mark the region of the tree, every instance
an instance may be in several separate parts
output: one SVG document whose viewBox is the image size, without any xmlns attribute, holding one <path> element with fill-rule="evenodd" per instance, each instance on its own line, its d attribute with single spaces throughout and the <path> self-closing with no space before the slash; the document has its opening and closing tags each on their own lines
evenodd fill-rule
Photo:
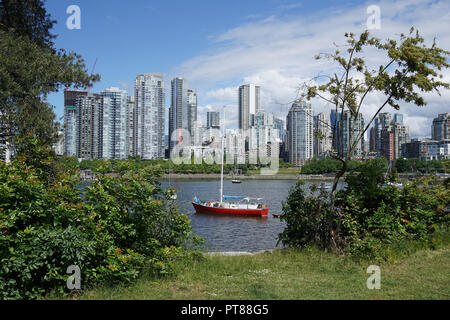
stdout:
<svg viewBox="0 0 450 320">
<path fill-rule="evenodd" d="M 53 46 L 52 39 L 56 38 L 49 31 L 54 23 L 46 12 L 42 1 L 36 0 L 29 1 L 9 0 L 0 2 L 0 120 L 2 124 L 0 132 L 0 140 L 13 146 L 15 137 L 24 136 L 30 134 L 38 137 L 43 145 L 50 145 L 56 141 L 58 125 L 55 121 L 56 117 L 52 106 L 46 102 L 46 98 L 49 93 L 57 91 L 64 87 L 84 88 L 99 80 L 99 75 L 89 75 L 83 60 L 80 55 L 72 52 L 68 53 L 62 49 L 56 50 Z"/>
<path fill-rule="evenodd" d="M 34 43 L 43 48 L 52 48 L 53 44 L 52 40 L 57 38 L 49 32 L 56 21 L 51 19 L 50 15 L 46 11 L 42 0 L 30 0 L 26 1 L 20 0 L 2 0 L 0 3 L 0 30 L 12 32 L 18 36 L 25 36 Z"/>
<path fill-rule="evenodd" d="M 427 104 L 421 93 L 434 91 L 440 94 L 439 89 L 449 89 L 449 84 L 441 81 L 443 76 L 437 72 L 450 66 L 447 61 L 450 52 L 437 47 L 434 39 L 431 46 L 427 46 L 417 30 L 411 28 L 408 35 L 401 34 L 398 41 L 390 39 L 383 41 L 371 36 L 367 30 L 358 36 L 352 33 L 345 33 L 347 40 L 346 49 L 342 54 L 338 47 L 333 54 L 317 54 L 316 59 L 328 58 L 337 65 L 338 72 L 328 76 L 319 76 L 314 79 L 320 84 L 304 84 L 302 98 L 309 100 L 317 98 L 333 106 L 336 113 L 340 112 L 340 127 L 343 128 L 343 117 L 344 111 L 349 111 L 354 124 L 359 116 L 366 100 L 370 94 L 377 94 L 383 97 L 383 101 L 364 128 L 354 136 L 354 130 L 349 130 L 349 146 L 345 153 L 332 150 L 329 155 L 341 162 L 342 166 L 335 176 L 330 197 L 330 218 L 328 222 L 330 237 L 330 246 L 337 251 L 340 247 L 339 232 L 340 218 L 340 212 L 335 206 L 337 186 L 341 178 L 347 170 L 356 147 L 378 114 L 388 105 L 398 110 L 401 102 L 412 103 L 422 107 Z M 364 56 L 364 49 L 373 50 L 383 56 L 385 63 L 376 67 L 369 65 Z M 336 133 L 337 121 L 337 116 L 332 134 L 342 148 L 343 136 L 343 129 Z M 327 79 L 322 82 L 321 77 Z"/>
</svg>

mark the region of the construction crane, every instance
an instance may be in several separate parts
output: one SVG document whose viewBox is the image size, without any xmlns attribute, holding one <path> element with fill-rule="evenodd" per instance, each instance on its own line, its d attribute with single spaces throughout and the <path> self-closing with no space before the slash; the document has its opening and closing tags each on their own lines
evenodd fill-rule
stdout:
<svg viewBox="0 0 450 320">
<path fill-rule="evenodd" d="M 98 58 L 96 58 L 91 71 L 91 76 L 92 76 L 95 69 L 95 68 Z M 91 87 L 90 85 L 88 88 L 87 95 L 89 95 Z"/>
</svg>

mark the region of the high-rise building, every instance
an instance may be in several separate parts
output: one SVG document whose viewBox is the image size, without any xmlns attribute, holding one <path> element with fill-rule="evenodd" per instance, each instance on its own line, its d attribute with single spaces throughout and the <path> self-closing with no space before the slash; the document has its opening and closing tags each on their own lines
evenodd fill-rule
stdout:
<svg viewBox="0 0 450 320">
<path fill-rule="evenodd" d="M 339 140 L 339 134 L 340 122 L 340 117 L 341 113 L 340 112 L 336 112 L 336 110 L 331 110 L 330 117 L 330 127 L 332 139 L 332 148 L 335 152 L 339 153 L 340 152 L 339 147 L 340 147 Z"/>
<path fill-rule="evenodd" d="M 295 102 L 292 106 L 287 116 L 287 121 L 286 119 L 288 137 L 287 138 L 287 146 L 289 162 L 300 167 L 309 159 L 313 158 L 313 122 L 312 109 L 311 105 L 301 102 Z"/>
<path fill-rule="evenodd" d="M 375 128 L 373 125 L 370 130 L 369 145 L 369 152 L 376 152 L 375 134 Z"/>
<path fill-rule="evenodd" d="M 445 139 L 450 139 L 450 113 L 442 113 L 444 114 L 439 114 L 438 117 L 433 119 L 432 128 L 432 139 L 438 141 L 447 140 Z"/>
<path fill-rule="evenodd" d="M 175 131 L 179 137 L 177 140 L 181 142 L 181 129 L 186 130 L 190 135 L 191 142 L 188 144 L 192 146 L 192 141 L 194 137 L 194 126 L 197 119 L 197 93 L 187 88 L 187 81 L 180 77 L 176 77 L 171 82 L 171 105 L 169 109 L 169 150 L 170 152 L 178 142 L 176 141 L 172 141 L 172 135 Z"/>
<path fill-rule="evenodd" d="M 52 146 L 52 148 L 57 156 L 61 156 L 64 155 L 64 131 L 58 130 L 58 139 Z"/>
<path fill-rule="evenodd" d="M 211 128 L 216 129 L 220 129 L 220 112 L 215 112 L 211 111 L 213 112 L 207 112 L 207 128 L 209 129 Z"/>
<path fill-rule="evenodd" d="M 164 158 L 164 141 L 165 125 L 164 121 L 165 111 L 165 100 L 163 74 L 159 73 L 147 73 L 145 74 L 137 74 L 135 82 L 135 99 L 134 122 L 135 142 L 133 145 L 133 156 L 139 156 L 145 160 L 151 159 Z"/>
<path fill-rule="evenodd" d="M 77 156 L 77 120 L 78 114 L 76 103 L 78 97 L 85 96 L 87 95 L 87 91 L 81 90 L 64 90 L 64 154 L 68 156 Z"/>
<path fill-rule="evenodd" d="M 394 134 L 390 129 L 389 127 L 382 129 L 381 134 L 381 142 L 382 140 L 381 147 L 381 156 L 385 157 L 388 161 L 391 161 L 395 159 L 395 143 Z"/>
<path fill-rule="evenodd" d="M 135 141 L 134 136 L 134 119 L 135 103 L 134 96 L 128 96 L 127 99 L 127 130 L 128 148 L 127 152 L 128 156 L 133 156 L 134 145 Z"/>
<path fill-rule="evenodd" d="M 391 122 L 396 123 L 403 124 L 403 114 L 397 113 L 395 113 L 393 119 L 393 121 Z"/>
<path fill-rule="evenodd" d="M 402 123 L 394 123 L 394 122 L 382 129 L 381 140 L 381 155 L 385 157 L 389 160 L 395 160 L 401 157 L 402 153 L 402 145 L 410 142 L 409 127 L 401 124 Z M 392 150 L 392 156 L 391 153 L 391 148 Z"/>
<path fill-rule="evenodd" d="M 255 114 L 253 126 L 249 130 L 249 151 L 256 157 L 261 157 L 278 158 L 280 150 L 280 143 L 281 141 L 278 136 L 278 130 L 275 129 L 274 124 L 274 115 L 261 110 Z"/>
<path fill-rule="evenodd" d="M 88 159 L 86 160 L 101 158 L 102 150 L 102 146 L 99 142 L 99 137 L 102 133 L 103 129 L 103 116 L 101 110 L 102 101 L 100 95 L 94 93 L 90 93 L 86 96 L 82 95 L 77 98 L 75 103 L 76 107 L 75 107 L 77 116 L 76 119 L 76 156 L 81 159 Z"/>
<path fill-rule="evenodd" d="M 254 115 L 260 110 L 260 87 L 253 84 L 247 84 L 239 86 L 239 95 L 238 99 L 239 107 L 239 129 L 242 129 L 244 132 L 250 128 L 253 124 L 254 119 Z"/>
<path fill-rule="evenodd" d="M 226 163 L 229 164 L 244 164 L 246 161 L 245 152 L 245 148 L 244 139 L 242 131 L 237 130 L 233 131 L 231 130 L 226 133 L 224 141 L 225 143 L 224 147 Z"/>
<path fill-rule="evenodd" d="M 352 158 L 361 158 L 364 153 L 364 136 L 361 134 L 364 130 L 364 121 L 363 117 L 360 112 L 354 120 L 354 118 L 349 110 L 346 110 L 342 115 L 342 128 L 339 129 L 343 131 L 342 132 L 339 137 L 339 142 L 340 146 L 339 149 L 339 153 L 341 157 L 346 157 L 350 149 L 353 148 L 353 153 L 349 156 Z"/>
<path fill-rule="evenodd" d="M 194 142 L 194 138 L 197 122 L 197 107 L 198 103 L 197 94 L 195 91 L 188 89 L 187 92 L 187 96 L 188 118 L 188 131 L 190 132 L 191 136 L 191 146 Z"/>
<path fill-rule="evenodd" d="M 332 141 L 330 120 L 330 116 L 324 113 L 320 113 L 314 117 L 314 156 L 319 158 L 323 157 L 327 155 L 331 149 L 332 145 Z"/>
<path fill-rule="evenodd" d="M 102 100 L 100 114 L 100 130 L 98 139 L 99 147 L 99 153 L 97 157 L 105 159 L 126 159 L 128 156 L 128 144 L 129 140 L 127 127 L 128 121 L 127 117 L 128 115 L 127 106 L 128 108 L 127 94 L 125 90 L 121 90 L 116 87 L 112 87 L 105 90 L 101 93 Z"/>
<path fill-rule="evenodd" d="M 286 141 L 285 140 L 285 124 L 283 120 L 278 118 L 274 118 L 274 129 L 278 130 L 278 139 L 282 142 Z"/>
<path fill-rule="evenodd" d="M 391 114 L 389 113 L 380 113 L 377 118 L 376 117 L 374 122 L 375 138 L 375 145 L 376 151 L 380 156 L 381 154 L 381 148 L 382 150 L 381 141 L 381 131 L 391 124 L 391 119 L 392 121 Z"/>
</svg>

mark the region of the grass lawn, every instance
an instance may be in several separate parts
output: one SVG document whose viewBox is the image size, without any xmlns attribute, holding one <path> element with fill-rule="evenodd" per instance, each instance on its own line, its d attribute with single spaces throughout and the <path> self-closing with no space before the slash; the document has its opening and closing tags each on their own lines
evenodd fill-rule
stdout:
<svg viewBox="0 0 450 320">
<path fill-rule="evenodd" d="M 366 284 L 367 279 L 370 275 L 365 272 L 370 263 L 359 263 L 344 257 L 322 252 L 314 249 L 296 250 L 288 249 L 248 256 L 211 256 L 198 261 L 180 263 L 176 265 L 176 275 L 159 278 L 143 277 L 129 287 L 98 288 L 85 292 L 79 299 L 145 299 L 156 300 L 185 299 L 189 300 L 202 299 L 370 299 L 450 299 L 450 245 L 446 244 L 436 250 L 420 250 L 405 258 L 391 259 L 392 261 L 378 264 L 381 269 L 381 289 L 368 290 Z"/>
</svg>

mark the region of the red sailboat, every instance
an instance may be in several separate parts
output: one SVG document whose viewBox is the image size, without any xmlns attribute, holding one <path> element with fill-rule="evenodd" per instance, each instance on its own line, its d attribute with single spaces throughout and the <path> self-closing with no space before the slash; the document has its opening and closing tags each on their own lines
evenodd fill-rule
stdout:
<svg viewBox="0 0 450 320">
<path fill-rule="evenodd" d="M 192 203 L 197 213 L 201 213 L 224 214 L 229 215 L 252 216 L 267 216 L 269 210 L 264 203 L 256 202 L 262 200 L 261 198 L 252 198 L 241 196 L 223 196 L 223 199 L 229 199 L 240 200 L 242 201 L 234 202 L 217 201 L 211 202 L 203 202 L 198 200 L 197 197 L 194 197 L 194 202 Z"/>
<path fill-rule="evenodd" d="M 262 217 L 267 216 L 269 210 L 266 204 L 261 202 L 262 198 L 253 198 L 242 196 L 227 196 L 223 195 L 223 184 L 224 142 L 222 136 L 221 173 L 220 200 L 218 201 L 200 201 L 195 195 L 192 204 L 197 213 L 207 213 L 225 215 L 250 216 L 258 216 Z M 225 200 L 236 200 L 234 201 L 223 201 Z"/>
</svg>

